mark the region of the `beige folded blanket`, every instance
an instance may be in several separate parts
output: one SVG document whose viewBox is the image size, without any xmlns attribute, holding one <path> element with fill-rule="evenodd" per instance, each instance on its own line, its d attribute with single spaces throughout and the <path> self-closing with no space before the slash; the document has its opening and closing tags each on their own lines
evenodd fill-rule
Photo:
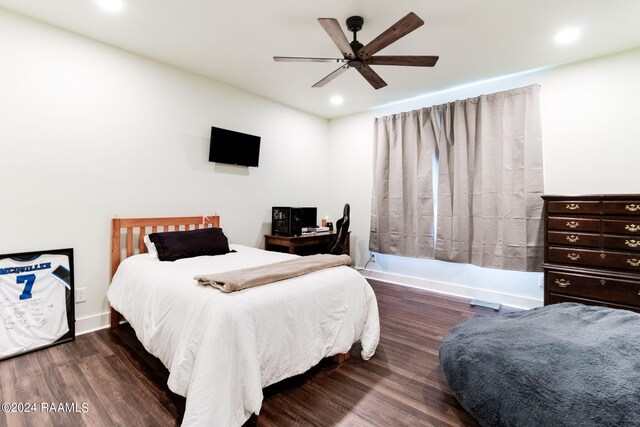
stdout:
<svg viewBox="0 0 640 427">
<path fill-rule="evenodd" d="M 231 292 L 274 282 L 307 274 L 319 270 L 339 266 L 351 264 L 351 258 L 347 255 L 341 255 L 319 254 L 294 259 L 261 266 L 237 270 L 214 274 L 198 275 L 193 278 L 201 285 L 209 285 L 219 289 L 224 292 Z"/>
</svg>

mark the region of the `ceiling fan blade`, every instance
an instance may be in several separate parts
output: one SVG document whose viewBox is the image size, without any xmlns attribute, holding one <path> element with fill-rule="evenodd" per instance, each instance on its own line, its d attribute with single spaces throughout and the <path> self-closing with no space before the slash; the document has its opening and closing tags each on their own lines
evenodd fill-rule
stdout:
<svg viewBox="0 0 640 427">
<path fill-rule="evenodd" d="M 360 67 L 355 67 L 358 71 L 376 90 L 381 88 L 387 86 L 387 83 L 372 69 L 368 65 L 364 65 Z"/>
<path fill-rule="evenodd" d="M 342 58 L 324 58 L 302 57 L 290 57 L 274 56 L 273 59 L 277 62 L 331 62 L 335 63 L 346 62 L 349 60 Z"/>
<path fill-rule="evenodd" d="M 337 20 L 333 18 L 318 18 L 318 21 L 322 26 L 344 56 L 345 58 L 354 59 L 355 55 L 346 37 Z"/>
<path fill-rule="evenodd" d="M 340 75 L 344 72 L 349 68 L 349 66 L 345 64 L 328 75 L 322 79 L 312 86 L 312 87 L 316 88 L 318 87 L 322 87 Z"/>
<path fill-rule="evenodd" d="M 358 57 L 363 60 L 369 58 L 376 53 L 391 44 L 424 24 L 424 21 L 414 13 L 411 12 L 401 19 L 357 52 Z"/>
<path fill-rule="evenodd" d="M 409 66 L 434 67 L 439 58 L 438 56 L 372 56 L 367 62 L 368 64 L 375 65 L 388 65 Z"/>
</svg>

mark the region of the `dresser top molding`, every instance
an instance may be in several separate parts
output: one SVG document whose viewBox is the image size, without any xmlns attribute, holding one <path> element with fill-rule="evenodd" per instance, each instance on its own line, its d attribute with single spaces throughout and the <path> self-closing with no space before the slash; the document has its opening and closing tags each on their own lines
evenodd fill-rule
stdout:
<svg viewBox="0 0 640 427">
<path fill-rule="evenodd" d="M 625 200 L 640 199 L 640 194 L 615 194 L 593 195 L 595 194 L 587 195 L 545 195 L 540 196 L 545 200 L 553 201 L 560 200 L 582 200 L 586 201 L 611 200 Z"/>
</svg>

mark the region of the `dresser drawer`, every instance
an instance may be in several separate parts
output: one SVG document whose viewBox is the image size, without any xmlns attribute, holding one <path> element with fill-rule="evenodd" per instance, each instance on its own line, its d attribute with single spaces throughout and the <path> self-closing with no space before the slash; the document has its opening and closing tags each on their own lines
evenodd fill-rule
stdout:
<svg viewBox="0 0 640 427">
<path fill-rule="evenodd" d="M 548 219 L 548 229 L 551 230 L 585 232 L 600 232 L 600 219 L 588 219 L 576 217 L 558 217 L 550 216 Z"/>
<path fill-rule="evenodd" d="M 571 265 L 610 269 L 619 269 L 631 271 L 640 272 L 640 254 L 629 252 L 620 252 L 558 247 L 548 247 L 549 262 L 554 263 L 558 263 L 566 265 Z"/>
<path fill-rule="evenodd" d="M 564 294 L 584 298 L 593 298 L 626 305 L 640 305 L 640 282 L 615 279 L 610 279 L 605 276 L 593 276 L 555 272 L 548 272 L 545 277 L 546 285 L 546 290 L 552 293 Z"/>
<path fill-rule="evenodd" d="M 605 256 L 601 265 L 606 268 L 616 269 L 620 269 L 637 272 L 640 272 L 640 254 L 636 253 L 613 252 L 609 251 L 602 251 Z"/>
<path fill-rule="evenodd" d="M 552 202 L 548 202 L 547 211 L 551 213 L 585 214 L 601 214 L 601 205 L 599 201 L 554 201 Z"/>
<path fill-rule="evenodd" d="M 621 236 L 603 235 L 602 239 L 603 243 L 603 247 L 606 249 L 618 249 L 635 252 L 640 252 L 640 236 Z"/>
<path fill-rule="evenodd" d="M 604 267 L 606 256 L 603 251 L 557 247 L 549 247 L 548 252 L 549 262 L 554 263 L 558 263 L 568 265 L 586 266 L 593 267 Z"/>
<path fill-rule="evenodd" d="M 602 300 L 595 300 L 580 298 L 564 295 L 559 294 L 549 293 L 547 303 L 552 304 L 568 302 L 579 303 L 589 305 L 599 306 L 603 306 L 616 309 L 622 309 L 640 312 L 640 308 L 636 306 L 629 306 L 601 301 Z"/>
<path fill-rule="evenodd" d="M 600 248 L 601 239 L 599 234 L 574 233 L 568 232 L 549 231 L 547 237 L 548 243 L 551 244 L 566 246 L 589 247 Z"/>
<path fill-rule="evenodd" d="M 620 220 L 604 219 L 603 221 L 602 232 L 610 234 L 618 234 L 633 235 L 640 236 L 640 218 L 634 218 L 636 219 Z"/>
<path fill-rule="evenodd" d="M 640 214 L 640 200 L 631 200 L 627 201 L 603 201 L 603 214 L 622 215 L 635 215 Z"/>
</svg>

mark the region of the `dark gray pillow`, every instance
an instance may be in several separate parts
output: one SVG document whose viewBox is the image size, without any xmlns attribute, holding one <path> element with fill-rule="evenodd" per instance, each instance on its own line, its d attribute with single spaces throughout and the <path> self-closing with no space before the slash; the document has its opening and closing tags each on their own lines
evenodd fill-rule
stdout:
<svg viewBox="0 0 640 427">
<path fill-rule="evenodd" d="M 195 230 L 155 233 L 149 234 L 149 239 L 155 244 L 158 254 L 159 261 L 174 261 L 183 258 L 187 258 L 208 255 L 222 255 L 230 252 L 229 248 L 228 241 L 221 228 L 207 228 Z"/>
</svg>

